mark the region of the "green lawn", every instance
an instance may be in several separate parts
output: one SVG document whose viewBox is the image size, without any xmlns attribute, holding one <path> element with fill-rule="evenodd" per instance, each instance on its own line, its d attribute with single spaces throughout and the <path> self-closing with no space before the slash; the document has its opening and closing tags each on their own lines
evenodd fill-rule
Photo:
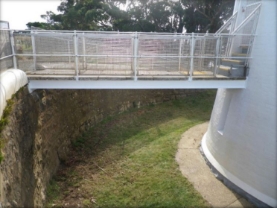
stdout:
<svg viewBox="0 0 277 208">
<path fill-rule="evenodd" d="M 177 149 L 177 145 L 180 139 L 181 134 L 191 127 L 208 120 L 210 116 L 215 96 L 215 91 L 205 91 L 188 97 L 184 99 L 172 101 L 157 105 L 131 110 L 122 114 L 107 119 L 85 133 L 72 144 L 73 148 L 69 160 L 64 163 L 57 175 L 48 188 L 48 206 L 77 206 L 78 204 L 84 207 L 198 207 L 208 206 L 207 202 L 197 193 L 189 182 L 183 177 L 175 160 L 175 156 Z"/>
</svg>

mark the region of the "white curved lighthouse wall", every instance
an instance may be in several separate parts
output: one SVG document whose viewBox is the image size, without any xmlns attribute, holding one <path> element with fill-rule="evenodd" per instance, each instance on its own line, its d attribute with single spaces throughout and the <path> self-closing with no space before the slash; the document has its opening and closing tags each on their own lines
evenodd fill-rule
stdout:
<svg viewBox="0 0 277 208">
<path fill-rule="evenodd" d="M 277 65 L 276 61 L 277 35 L 277 1 L 273 0 L 263 0 L 255 38 L 253 45 L 252 54 L 253 59 L 250 62 L 250 69 L 246 89 L 238 90 L 230 90 L 222 89 L 218 90 L 208 130 L 202 141 L 202 147 L 206 156 L 213 166 L 223 175 L 243 190 L 270 206 L 277 207 L 277 135 L 276 131 L 277 127 L 276 120 L 276 85 Z"/>
<path fill-rule="evenodd" d="M 9 69 L 3 72 L 0 72 L 0 119 L 6 106 L 6 101 L 11 98 L 13 94 L 17 92 L 20 88 L 27 84 L 28 82 L 26 74 L 22 70 L 16 69 Z"/>
</svg>

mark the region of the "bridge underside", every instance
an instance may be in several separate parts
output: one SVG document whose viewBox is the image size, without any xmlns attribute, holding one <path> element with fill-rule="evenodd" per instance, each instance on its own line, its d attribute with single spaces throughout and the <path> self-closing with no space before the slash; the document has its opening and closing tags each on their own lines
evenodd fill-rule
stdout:
<svg viewBox="0 0 277 208">
<path fill-rule="evenodd" d="M 29 80 L 29 84 L 28 86 L 30 91 L 37 89 L 214 89 L 221 88 L 238 89 L 246 87 L 246 80 L 190 80 L 185 80 L 77 80 L 79 81 L 73 80 Z"/>
</svg>

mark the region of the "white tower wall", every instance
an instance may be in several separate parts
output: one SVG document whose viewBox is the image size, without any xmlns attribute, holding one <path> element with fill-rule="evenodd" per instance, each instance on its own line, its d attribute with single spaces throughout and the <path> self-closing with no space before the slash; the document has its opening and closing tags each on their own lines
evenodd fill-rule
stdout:
<svg viewBox="0 0 277 208">
<path fill-rule="evenodd" d="M 270 206 L 277 207 L 277 135 L 276 130 L 277 126 L 276 121 L 276 79 L 277 65 L 276 61 L 277 35 L 277 1 L 273 0 L 262 0 L 262 6 L 256 32 L 256 36 L 253 44 L 252 55 L 253 59 L 250 62 L 250 69 L 246 89 L 238 90 L 230 90 L 222 89 L 218 90 L 208 130 L 202 141 L 202 147 L 205 155 L 211 164 L 224 176 L 236 185 L 251 195 Z"/>
</svg>

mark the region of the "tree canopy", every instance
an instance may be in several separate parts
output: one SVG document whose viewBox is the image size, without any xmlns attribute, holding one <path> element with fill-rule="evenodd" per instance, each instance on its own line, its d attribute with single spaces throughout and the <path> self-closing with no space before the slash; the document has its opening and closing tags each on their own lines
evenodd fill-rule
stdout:
<svg viewBox="0 0 277 208">
<path fill-rule="evenodd" d="M 200 33 L 217 31 L 220 27 L 232 14 L 234 4 L 234 0 L 160 0 L 63 0 L 58 7 L 59 14 L 56 14 L 51 11 L 47 11 L 42 17 L 47 22 L 31 22 L 27 23 L 28 28 L 35 27 L 39 27 L 43 29 L 78 30 L 101 30 L 126 31 L 157 32 L 177 32 L 181 33 L 185 30 L 188 32 L 198 32 Z"/>
</svg>

